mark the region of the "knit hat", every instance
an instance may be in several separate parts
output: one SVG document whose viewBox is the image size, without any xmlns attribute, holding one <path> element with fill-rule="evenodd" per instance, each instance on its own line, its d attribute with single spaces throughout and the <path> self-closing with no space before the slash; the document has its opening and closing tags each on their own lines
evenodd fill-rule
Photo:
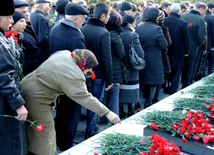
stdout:
<svg viewBox="0 0 214 155">
<path fill-rule="evenodd" d="M 148 9 L 148 10 L 145 15 L 145 20 L 148 21 L 156 21 L 158 17 L 159 13 L 159 9 L 155 8 L 152 8 Z"/>
<path fill-rule="evenodd" d="M 159 21 L 163 21 L 165 18 L 165 13 L 161 10 L 159 10 L 159 14 L 157 20 Z"/>
<path fill-rule="evenodd" d="M 124 1 L 121 5 L 120 9 L 121 11 L 130 10 L 132 9 L 132 5 L 127 1 Z"/>
<path fill-rule="evenodd" d="M 124 16 L 123 21 L 124 25 L 127 25 L 129 23 L 133 23 L 135 21 L 135 17 L 133 15 L 129 14 L 128 14 Z"/>
<path fill-rule="evenodd" d="M 89 13 L 89 11 L 84 7 L 80 4 L 76 3 L 68 3 L 65 8 L 65 14 L 68 15 L 88 15 Z"/>
<path fill-rule="evenodd" d="M 57 0 L 56 6 L 56 10 L 60 15 L 65 14 L 65 7 L 68 3 L 68 0 L 59 0 L 58 2 Z"/>
<path fill-rule="evenodd" d="M 24 6 L 29 6 L 29 3 L 23 0 L 14 0 L 15 9 L 16 8 L 18 8 Z"/>
<path fill-rule="evenodd" d="M 13 25 L 21 19 L 24 18 L 25 20 L 25 16 L 23 15 L 24 14 L 18 11 L 15 11 L 15 15 L 14 13 L 13 18 L 14 22 Z"/>
<path fill-rule="evenodd" d="M 92 68 L 98 65 L 98 62 L 94 54 L 90 51 L 86 49 L 74 49 L 76 50 L 72 51 L 71 55 L 74 59 L 76 63 L 80 68 L 82 71 L 86 69 Z"/>
<path fill-rule="evenodd" d="M 0 16 L 10 16 L 14 14 L 15 10 L 14 1 L 12 0 L 1 0 L 0 11 Z"/>
</svg>

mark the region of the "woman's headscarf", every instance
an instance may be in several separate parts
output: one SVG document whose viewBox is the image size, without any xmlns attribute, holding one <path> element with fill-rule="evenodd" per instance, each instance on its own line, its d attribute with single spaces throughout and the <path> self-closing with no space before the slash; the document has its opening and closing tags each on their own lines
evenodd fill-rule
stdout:
<svg viewBox="0 0 214 155">
<path fill-rule="evenodd" d="M 92 68 L 98 65 L 98 62 L 95 56 L 90 50 L 84 49 L 75 49 L 71 54 L 71 55 L 74 59 L 76 63 L 80 68 L 82 71 L 86 69 Z"/>
</svg>

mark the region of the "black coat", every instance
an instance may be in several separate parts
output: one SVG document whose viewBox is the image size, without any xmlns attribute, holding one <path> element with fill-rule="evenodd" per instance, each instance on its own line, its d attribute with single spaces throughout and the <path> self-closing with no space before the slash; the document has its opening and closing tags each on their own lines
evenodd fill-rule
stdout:
<svg viewBox="0 0 214 155">
<path fill-rule="evenodd" d="M 95 55 L 99 63 L 96 67 L 93 68 L 94 72 L 95 70 L 96 79 L 103 79 L 106 81 L 106 85 L 111 85 L 113 81 L 112 65 L 111 46 L 110 34 L 107 30 L 103 22 L 98 19 L 92 18 L 90 18 L 87 23 L 87 24 L 82 27 L 81 30 L 85 37 L 86 43 L 86 48 L 92 51 Z"/>
<path fill-rule="evenodd" d="M 124 28 L 123 26 L 123 31 L 121 34 L 121 36 L 125 50 L 126 55 L 125 56 L 123 59 L 123 63 L 125 67 L 125 68 L 123 67 L 124 72 L 123 74 L 124 78 L 123 79 L 124 81 L 120 88 L 120 103 L 134 103 L 139 102 L 139 72 L 138 70 L 134 70 L 130 68 L 130 63 L 129 52 L 130 46 L 128 45 L 132 42 L 131 41 L 133 35 L 133 42 L 135 50 L 139 57 L 144 58 L 144 52 L 141 46 L 140 47 L 139 37 L 137 33 L 133 33 L 131 28 L 127 26 L 125 26 Z"/>
<path fill-rule="evenodd" d="M 208 38 L 207 49 L 210 50 L 212 46 L 213 48 L 214 46 L 214 18 L 210 13 L 208 10 L 206 13 L 205 20 L 207 24 L 207 34 Z"/>
<path fill-rule="evenodd" d="M 1 28 L 0 37 L 0 72 L 0 114 L 3 115 L 8 115 L 17 116 L 17 114 L 16 110 L 25 104 L 25 102 L 22 97 L 21 88 L 19 82 L 19 68 L 16 57 L 12 48 L 8 41 L 3 34 L 4 33 Z M 17 119 L 9 117 L 0 117 L 0 122 L 1 126 L 0 131 L 0 150 L 1 154 L 8 155 L 21 155 L 26 154 L 26 150 L 24 150 L 24 143 L 26 146 L 26 141 L 24 141 L 25 135 L 23 135 L 23 122 L 17 120 Z"/>
<path fill-rule="evenodd" d="M 171 12 L 169 16 L 170 17 L 165 18 L 164 23 L 165 26 L 168 27 L 170 35 L 172 41 L 172 45 L 168 48 L 169 52 L 169 56 L 171 67 L 183 67 L 184 65 L 184 54 L 188 54 L 189 52 L 189 35 L 187 27 L 187 23 L 183 20 L 180 17 L 177 13 Z"/>
<path fill-rule="evenodd" d="M 191 10 L 191 11 L 182 15 L 181 18 L 189 24 L 188 27 L 189 37 L 190 42 L 189 57 L 196 57 L 198 52 L 199 47 L 205 42 L 206 37 L 206 33 L 205 22 L 203 18 L 201 16 L 199 12 L 195 10 Z"/>
<path fill-rule="evenodd" d="M 37 36 L 38 36 L 38 38 L 40 49 L 42 52 L 42 61 L 45 61 L 48 57 L 48 37 L 50 29 L 49 23 L 48 20 L 43 12 L 39 10 L 35 10 L 35 12 L 30 15 L 30 20 L 33 27 Z"/>
<path fill-rule="evenodd" d="M 163 34 L 162 29 L 161 27 L 157 25 L 154 21 L 146 21 L 144 24 L 140 25 L 136 28 L 136 32 L 137 34 L 138 32 L 141 45 L 145 52 L 145 56 L 146 66 L 143 70 L 140 71 L 140 83 L 150 85 L 158 85 L 164 83 L 163 68 L 161 53 L 161 50 L 167 48 L 168 44 Z"/>
<path fill-rule="evenodd" d="M 53 26 L 49 34 L 49 38 L 48 42 L 49 46 L 49 55 L 50 55 L 57 51 L 62 50 L 68 50 L 72 52 L 75 49 L 86 49 L 84 36 L 80 30 L 76 25 L 76 24 L 71 21 L 67 20 L 64 18 L 62 18 L 58 24 L 55 24 L 54 28 Z"/>
<path fill-rule="evenodd" d="M 33 28 L 30 23 L 27 23 L 27 25 L 25 31 L 23 33 L 24 37 L 22 41 L 23 47 L 25 48 L 23 48 L 25 56 L 26 69 L 24 73 L 24 75 L 26 75 L 31 72 L 35 70 L 42 62 L 41 57 L 41 51 L 39 47 L 39 44 L 38 39 Z"/>
<path fill-rule="evenodd" d="M 111 24 L 113 23 L 108 22 L 106 26 L 110 33 L 111 39 L 111 52 L 112 56 L 113 74 L 113 83 L 122 83 L 123 81 L 123 74 L 122 70 L 121 61 L 124 57 L 125 56 L 125 52 L 121 37 L 120 33 L 123 31 L 121 27 L 117 24 Z"/>
</svg>

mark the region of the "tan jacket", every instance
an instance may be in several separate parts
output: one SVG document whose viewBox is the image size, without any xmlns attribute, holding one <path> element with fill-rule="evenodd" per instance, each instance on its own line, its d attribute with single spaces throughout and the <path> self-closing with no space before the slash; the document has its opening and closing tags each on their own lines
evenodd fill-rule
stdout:
<svg viewBox="0 0 214 155">
<path fill-rule="evenodd" d="M 67 50 L 59 51 L 55 53 L 42 64 L 34 71 L 26 76 L 25 79 L 21 81 L 21 85 L 23 92 L 24 98 L 26 102 L 26 107 L 29 101 L 30 102 L 34 104 L 50 104 L 60 95 L 65 94 L 73 100 L 81 105 L 94 112 L 101 116 L 104 116 L 110 110 L 103 105 L 103 104 L 99 102 L 97 98 L 93 97 L 91 93 L 88 92 L 85 81 L 85 77 L 83 73 L 77 65 L 71 56 L 71 52 Z"/>
</svg>

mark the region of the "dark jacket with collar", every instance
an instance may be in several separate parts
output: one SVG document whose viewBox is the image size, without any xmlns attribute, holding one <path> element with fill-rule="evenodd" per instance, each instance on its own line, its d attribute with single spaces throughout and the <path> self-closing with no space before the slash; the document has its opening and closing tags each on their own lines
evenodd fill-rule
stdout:
<svg viewBox="0 0 214 155">
<path fill-rule="evenodd" d="M 16 110 L 25 104 L 25 102 L 23 98 L 22 97 L 21 87 L 19 83 L 19 68 L 15 54 L 15 53 L 12 48 L 5 36 L 3 31 L 0 27 L 0 62 L 0 114 L 3 115 L 8 115 L 17 116 L 17 114 Z M 0 150 L 3 154 L 8 155 L 22 155 L 27 153 L 25 149 L 24 144 L 26 147 L 26 139 L 25 134 L 23 135 L 25 132 L 23 126 L 24 125 L 22 121 L 18 121 L 18 120 L 14 118 L 4 117 L 0 117 L 0 122 L 1 126 L 0 131 L 0 140 L 1 138 L 0 145 Z"/>
<path fill-rule="evenodd" d="M 146 62 L 146 67 L 142 70 L 140 72 L 140 83 L 144 84 L 153 85 L 157 85 L 162 84 L 164 83 L 163 68 L 162 60 L 161 51 L 162 50 L 167 48 L 168 44 L 165 38 L 161 27 L 157 25 L 155 21 L 147 20 L 146 20 L 144 24 L 140 25 L 136 28 L 136 34 L 137 32 L 139 34 L 139 38 L 141 45 L 145 52 L 145 56 L 144 58 Z M 153 14 L 149 14 L 151 15 L 148 15 L 147 19 L 154 19 Z"/>
<path fill-rule="evenodd" d="M 188 29 L 190 40 L 190 47 L 189 56 L 192 57 L 196 57 L 198 52 L 199 47 L 205 42 L 206 37 L 206 33 L 205 22 L 203 18 L 201 16 L 199 12 L 195 10 L 191 10 L 191 11 L 182 15 L 181 18 L 188 23 Z"/>
<path fill-rule="evenodd" d="M 30 15 L 30 20 L 33 27 L 37 36 L 38 36 L 38 38 L 40 49 L 42 52 L 42 61 L 45 61 L 48 57 L 48 37 L 50 29 L 49 23 L 48 20 L 43 12 L 37 9 L 35 12 Z"/>
<path fill-rule="evenodd" d="M 31 24 L 32 23 L 27 23 L 26 29 L 25 29 L 23 33 L 24 37 L 22 41 L 23 47 L 25 48 L 23 48 L 25 55 L 26 71 L 25 70 L 24 75 L 26 75 L 31 72 L 35 70 L 42 62 L 41 57 L 41 51 L 39 47 L 39 44 L 37 35 L 36 35 L 34 30 Z"/>
<path fill-rule="evenodd" d="M 164 24 L 167 28 L 168 26 L 170 36 L 172 41 L 172 45 L 168 48 L 169 52 L 169 57 L 171 66 L 174 67 L 183 67 L 184 65 L 184 54 L 188 54 L 189 52 L 189 35 L 187 27 L 187 23 L 182 19 L 180 17 L 177 13 L 173 12 L 172 11 L 166 19 L 165 17 Z"/>
<path fill-rule="evenodd" d="M 57 51 L 62 50 L 68 50 L 72 52 L 75 49 L 86 49 L 84 36 L 81 32 L 77 25 L 71 21 L 67 20 L 64 18 L 62 18 L 59 22 L 59 23 L 53 26 L 49 34 L 49 41 L 48 39 L 49 45 L 49 55 L 50 55 Z"/>
<path fill-rule="evenodd" d="M 121 37 L 120 33 L 123 31 L 122 27 L 117 24 L 114 24 L 110 22 L 108 22 L 106 26 L 110 33 L 111 39 L 111 52 L 112 56 L 113 74 L 113 83 L 122 83 L 123 81 L 123 74 L 122 70 L 121 61 L 124 57 L 125 56 L 125 52 Z"/>
<path fill-rule="evenodd" d="M 213 48 L 214 46 L 214 18 L 210 13 L 208 10 L 206 13 L 205 20 L 207 24 L 207 34 L 208 38 L 207 49 L 210 50 L 212 46 Z"/>
<path fill-rule="evenodd" d="M 102 79 L 106 80 L 106 85 L 111 85 L 113 81 L 112 66 L 111 46 L 110 34 L 106 28 L 103 22 L 98 19 L 92 18 L 90 18 L 87 23 L 87 24 L 82 27 L 81 30 L 85 37 L 86 43 L 86 48 L 92 51 L 95 55 L 99 63 L 96 67 L 93 68 L 93 71 L 94 69 L 96 75 L 96 79 Z"/>
</svg>

